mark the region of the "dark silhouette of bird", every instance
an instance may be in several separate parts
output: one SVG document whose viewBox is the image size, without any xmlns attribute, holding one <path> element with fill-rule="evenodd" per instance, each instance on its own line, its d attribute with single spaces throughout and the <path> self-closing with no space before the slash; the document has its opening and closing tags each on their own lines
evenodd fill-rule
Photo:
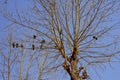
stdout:
<svg viewBox="0 0 120 80">
<path fill-rule="evenodd" d="M 45 42 L 45 40 L 42 40 L 40 43 L 44 44 Z"/>
<path fill-rule="evenodd" d="M 43 45 L 40 45 L 40 49 L 42 49 Z"/>
<path fill-rule="evenodd" d="M 80 71 L 84 69 L 83 65 L 82 67 L 81 65 L 79 68 Z"/>
<path fill-rule="evenodd" d="M 35 48 L 34 44 L 32 44 L 32 50 L 36 49 Z"/>
<path fill-rule="evenodd" d="M 93 36 L 93 39 L 97 40 L 98 38 L 95 36 Z"/>
<path fill-rule="evenodd" d="M 18 42 L 17 44 L 16 42 L 16 48 L 20 47 L 19 46 Z"/>
<path fill-rule="evenodd" d="M 33 39 L 36 39 L 37 36 L 35 35 L 33 35 Z"/>
<path fill-rule="evenodd" d="M 12 43 L 12 47 L 15 48 L 15 43 Z"/>
<path fill-rule="evenodd" d="M 21 43 L 21 48 L 23 48 L 24 47 Z"/>
</svg>

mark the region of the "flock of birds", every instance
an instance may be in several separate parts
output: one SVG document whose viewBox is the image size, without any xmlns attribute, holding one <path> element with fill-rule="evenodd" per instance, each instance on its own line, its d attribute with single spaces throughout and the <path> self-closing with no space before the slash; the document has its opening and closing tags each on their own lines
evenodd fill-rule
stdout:
<svg viewBox="0 0 120 80">
<path fill-rule="evenodd" d="M 93 39 L 97 40 L 99 39 L 95 36 L 93 36 Z"/>
<path fill-rule="evenodd" d="M 19 47 L 24 48 L 23 44 L 20 44 L 13 42 L 12 45 L 13 48 L 18 48 Z M 42 48 L 44 43 L 45 43 L 45 42 L 44 38 L 40 43 L 41 43 L 40 48 L 41 49 Z M 35 45 L 33 44 L 32 43 L 32 48 L 30 49 L 34 50 L 35 49 Z M 36 39 L 38 37 L 35 35 L 33 35 L 33 39 Z M 93 36 L 93 39 L 97 40 L 99 39 L 95 36 Z"/>
<path fill-rule="evenodd" d="M 23 44 L 20 44 L 13 42 L 12 45 L 13 48 L 18 48 L 21 47 L 19 48 L 24 48 Z M 41 49 L 42 48 L 44 43 L 45 43 L 45 40 L 43 40 L 39 43 L 41 43 L 40 48 Z M 33 44 L 32 43 L 31 49 L 34 50 L 35 49 L 35 45 Z M 38 37 L 35 35 L 33 35 L 33 39 L 36 39 Z"/>
<path fill-rule="evenodd" d="M 12 43 L 12 47 L 14 48 L 18 48 L 19 47 L 23 48 L 25 47 L 21 44 L 16 43 Z M 84 70 L 82 73 L 82 78 L 84 79 L 88 78 L 87 72 Z M 40 49 L 41 49 L 43 45 L 41 45 L 45 43 L 45 40 L 43 40 L 39 43 L 41 43 Z M 32 43 L 31 49 L 34 50 L 35 49 L 35 45 L 33 44 Z M 36 39 L 38 37 L 35 35 L 33 35 L 33 39 Z M 93 39 L 97 40 L 99 39 L 95 36 L 93 36 Z M 85 68 L 81 67 L 80 70 L 83 70 Z"/>
</svg>

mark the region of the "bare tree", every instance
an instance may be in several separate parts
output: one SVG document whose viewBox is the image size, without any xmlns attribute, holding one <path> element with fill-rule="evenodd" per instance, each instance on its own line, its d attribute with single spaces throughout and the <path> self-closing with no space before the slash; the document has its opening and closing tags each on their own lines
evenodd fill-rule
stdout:
<svg viewBox="0 0 120 80">
<path fill-rule="evenodd" d="M 32 43 L 31 48 L 34 51 L 41 52 L 38 54 L 42 54 L 41 51 L 43 51 L 45 55 L 46 54 L 47 54 L 47 58 L 45 58 L 45 62 L 43 61 L 41 66 L 38 61 L 35 62 L 39 65 L 37 65 L 39 68 L 39 73 L 44 73 L 43 76 L 47 76 L 44 74 L 50 74 L 46 79 L 53 74 L 54 74 L 53 71 L 58 72 L 56 71 L 62 70 L 67 72 L 70 77 L 70 80 L 80 80 L 87 79 L 90 77 L 88 73 L 88 67 L 99 66 L 103 66 L 102 64 L 109 62 L 113 62 L 112 57 L 117 59 L 120 52 L 118 46 L 117 47 L 118 41 L 115 39 L 114 34 L 114 29 L 118 29 L 118 18 L 114 17 L 115 14 L 120 10 L 118 6 L 120 3 L 118 0 L 65 0 L 31 0 L 33 4 L 32 5 L 32 9 L 30 6 L 30 11 L 24 12 L 17 10 L 16 9 L 16 13 L 13 17 L 12 14 L 14 13 L 10 13 L 4 12 L 3 16 L 9 20 L 16 25 L 27 30 L 32 30 L 36 33 L 29 37 L 29 39 L 33 39 L 33 43 L 28 40 L 29 43 Z M 28 80 L 27 78 L 31 64 L 32 57 L 31 55 L 30 62 L 28 65 L 26 76 L 26 80 Z M 38 74 L 38 80 L 43 79 L 45 79 L 45 78 L 46 77 L 41 77 L 41 74 Z M 65 70 L 62 69 L 61 70 L 61 65 L 64 69 Z M 46 66 L 43 65 L 47 62 Z M 43 69 L 47 69 L 44 72 Z M 106 40 L 109 38 L 108 42 Z M 41 67 L 44 66 L 44 68 Z"/>
<path fill-rule="evenodd" d="M 43 54 L 38 54 L 41 52 L 35 51 L 31 48 L 33 47 L 27 47 L 25 46 L 29 46 L 28 41 L 24 39 L 24 40 L 21 39 L 17 37 L 17 38 L 12 34 L 16 33 L 15 34 L 17 33 L 12 30 L 10 32 L 6 33 L 7 35 L 7 37 L 4 37 L 5 39 L 0 40 L 0 53 L 1 51 L 0 56 L 0 79 L 3 80 L 31 80 L 36 79 L 41 80 L 41 77 L 43 73 L 45 65 L 46 65 L 46 61 L 48 56 L 46 55 L 48 55 L 47 51 L 45 52 L 41 51 L 42 53 Z"/>
</svg>

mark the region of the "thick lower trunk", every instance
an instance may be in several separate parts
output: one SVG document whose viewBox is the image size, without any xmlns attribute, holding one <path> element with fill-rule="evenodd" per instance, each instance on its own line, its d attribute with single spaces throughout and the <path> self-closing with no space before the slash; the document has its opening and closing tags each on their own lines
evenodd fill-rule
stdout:
<svg viewBox="0 0 120 80">
<path fill-rule="evenodd" d="M 75 79 L 71 78 L 71 80 L 82 80 L 84 79 L 80 78 Z"/>
<path fill-rule="evenodd" d="M 73 53 L 74 54 L 72 54 L 70 62 L 71 68 L 71 73 L 70 77 L 71 75 L 71 80 L 80 80 L 79 75 L 79 69 L 77 67 L 78 62 L 77 55 L 77 51 L 75 47 Z"/>
<path fill-rule="evenodd" d="M 70 77 L 71 75 L 71 80 L 79 80 L 79 75 L 77 67 L 77 60 L 75 59 L 76 60 L 71 60 L 71 74 Z"/>
<path fill-rule="evenodd" d="M 79 69 L 77 65 L 78 64 L 78 60 L 77 55 L 78 55 L 78 51 L 76 47 L 75 46 L 72 54 L 71 57 L 70 57 L 67 59 L 65 61 L 63 65 L 64 68 L 68 73 L 71 79 L 69 80 L 81 80 L 86 79 L 87 76 L 85 70 L 83 75 L 82 73 L 82 76 L 78 75 L 80 74 L 81 70 L 83 70 L 83 67 Z M 83 71 L 81 72 L 83 73 Z"/>
</svg>

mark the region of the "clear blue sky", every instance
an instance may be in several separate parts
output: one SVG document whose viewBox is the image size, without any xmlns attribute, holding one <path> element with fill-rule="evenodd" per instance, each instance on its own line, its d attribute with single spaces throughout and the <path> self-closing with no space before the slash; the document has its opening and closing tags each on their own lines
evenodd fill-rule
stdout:
<svg viewBox="0 0 120 80">
<path fill-rule="evenodd" d="M 120 80 L 120 63 L 113 63 L 111 68 L 109 64 L 105 69 L 104 70 L 104 71 L 100 69 L 98 70 L 100 74 L 101 77 L 100 80 Z M 27 6 L 29 6 L 31 5 L 26 2 L 29 0 L 8 0 L 8 5 L 5 5 L 3 6 L 8 8 L 8 10 L 13 10 L 14 11 L 16 7 L 17 9 L 18 8 L 22 10 L 23 9 Z M 6 26 L 10 23 L 6 20 L 4 19 L 6 18 L 2 17 L 1 13 L 0 15 L 0 37 L 2 38 L 7 37 L 4 35 L 5 33 L 4 29 L 5 27 Z M 90 73 L 93 74 L 93 80 L 99 80 L 97 79 L 96 78 L 94 75 L 96 73 Z M 115 35 L 117 33 L 116 31 Z M 17 4 L 17 7 L 16 6 Z"/>
</svg>

